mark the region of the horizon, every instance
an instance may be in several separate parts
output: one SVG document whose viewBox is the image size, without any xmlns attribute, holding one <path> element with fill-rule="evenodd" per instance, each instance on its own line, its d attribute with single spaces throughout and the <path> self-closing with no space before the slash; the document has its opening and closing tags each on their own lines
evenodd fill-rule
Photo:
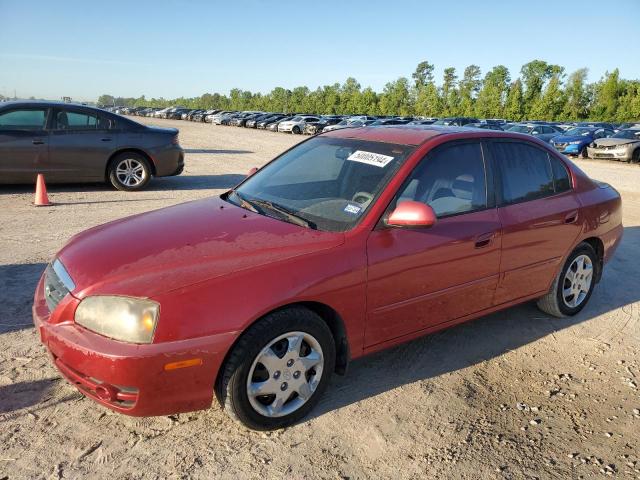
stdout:
<svg viewBox="0 0 640 480">
<path fill-rule="evenodd" d="M 390 10 L 385 1 L 351 2 L 347 5 L 329 1 L 310 13 L 290 8 L 293 2 L 267 6 L 257 0 L 239 5 L 215 5 L 198 2 L 157 5 L 147 0 L 131 5 L 119 1 L 106 12 L 100 5 L 85 4 L 74 0 L 61 6 L 39 1 L 27 4 L 6 0 L 0 4 L 0 14 L 6 21 L 0 33 L 0 95 L 51 99 L 69 96 L 78 101 L 96 101 L 100 95 L 173 99 L 212 93 L 227 94 L 234 88 L 265 94 L 277 86 L 289 89 L 304 85 L 313 90 L 320 86 L 343 82 L 350 77 L 380 93 L 386 83 L 402 77 L 410 78 L 418 63 L 425 60 L 435 65 L 435 82 L 440 85 L 445 67 L 455 67 L 459 78 L 467 65 L 479 65 L 483 75 L 500 63 L 508 68 L 513 81 L 520 76 L 520 66 L 536 58 L 565 67 L 566 75 L 582 67 L 589 68 L 588 82 L 596 82 L 606 73 L 618 68 L 622 79 L 640 79 L 640 61 L 632 59 L 623 46 L 634 43 L 634 12 L 640 14 L 640 2 L 622 0 L 614 9 L 602 10 L 597 3 L 572 0 L 533 11 L 525 4 L 497 1 L 492 8 L 466 0 L 452 5 L 430 5 L 408 0 Z M 579 43 L 580 35 L 568 34 L 565 23 L 552 30 L 547 23 L 565 18 L 579 25 L 616 25 L 615 40 Z"/>
</svg>

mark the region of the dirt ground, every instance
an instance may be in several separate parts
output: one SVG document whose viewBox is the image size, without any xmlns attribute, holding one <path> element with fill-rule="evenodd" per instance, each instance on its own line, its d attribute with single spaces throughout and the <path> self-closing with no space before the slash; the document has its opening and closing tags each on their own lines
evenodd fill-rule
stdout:
<svg viewBox="0 0 640 480">
<path fill-rule="evenodd" d="M 186 169 L 183 176 L 154 180 L 147 191 L 132 194 L 115 191 L 103 185 L 49 186 L 54 207 L 32 208 L 32 187 L 0 187 L 0 479 L 274 478 L 524 478 L 591 478 L 604 475 L 640 479 L 640 261 L 640 166 L 582 160 L 577 163 L 593 177 L 613 184 L 624 195 L 624 240 L 587 307 L 575 318 L 559 320 L 541 313 L 532 303 L 523 305 L 352 363 L 346 377 L 335 377 L 314 414 L 294 427 L 271 433 L 252 433 L 232 421 L 216 406 L 207 411 L 164 417 L 137 419 L 116 414 L 83 397 L 59 377 L 32 329 L 30 306 L 37 279 L 56 251 L 76 232 L 114 219 L 218 193 L 238 182 L 252 166 L 258 166 L 303 138 L 299 136 L 176 121 L 153 120 L 147 123 L 177 126 L 186 155 Z"/>
</svg>

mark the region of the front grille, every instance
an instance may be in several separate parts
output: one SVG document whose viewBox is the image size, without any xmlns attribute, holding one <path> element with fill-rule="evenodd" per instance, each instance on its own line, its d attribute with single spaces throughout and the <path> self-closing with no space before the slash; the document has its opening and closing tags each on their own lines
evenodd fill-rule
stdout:
<svg viewBox="0 0 640 480">
<path fill-rule="evenodd" d="M 53 312 L 62 299 L 74 288 L 73 282 L 59 260 L 55 260 L 54 262 L 48 265 L 45 272 L 44 291 L 45 300 L 50 312 Z"/>
<path fill-rule="evenodd" d="M 554 144 L 556 148 L 567 148 L 565 147 L 569 144 L 565 143 L 556 143 Z"/>
</svg>

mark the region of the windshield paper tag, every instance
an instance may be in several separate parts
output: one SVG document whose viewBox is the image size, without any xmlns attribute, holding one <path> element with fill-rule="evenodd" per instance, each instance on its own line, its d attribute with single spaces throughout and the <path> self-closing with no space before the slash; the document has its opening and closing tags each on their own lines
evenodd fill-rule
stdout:
<svg viewBox="0 0 640 480">
<path fill-rule="evenodd" d="M 393 157 L 384 155 L 376 153 L 357 150 L 346 159 L 348 160 L 355 161 L 383 168 L 391 161 L 395 158 Z"/>
<path fill-rule="evenodd" d="M 358 215 L 362 209 L 361 207 L 351 204 L 347 204 L 343 210 L 346 214 L 347 213 L 354 215 Z"/>
</svg>

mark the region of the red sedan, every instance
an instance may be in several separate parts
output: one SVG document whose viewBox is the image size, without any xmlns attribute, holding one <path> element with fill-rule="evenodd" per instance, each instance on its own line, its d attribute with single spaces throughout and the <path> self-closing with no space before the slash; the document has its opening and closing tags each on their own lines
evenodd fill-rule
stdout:
<svg viewBox="0 0 640 480">
<path fill-rule="evenodd" d="M 263 167 L 234 189 L 221 195 L 123 219 L 78 234 L 62 249 L 44 273 L 36 290 L 33 311 L 35 324 L 56 366 L 81 392 L 113 410 L 136 416 L 160 415 L 209 408 L 215 397 L 232 416 L 254 429 L 279 428 L 299 420 L 316 404 L 333 372 L 344 373 L 350 360 L 526 301 L 537 300 L 541 310 L 556 316 L 574 315 L 584 308 L 622 236 L 620 194 L 610 186 L 590 180 L 580 169 L 544 143 L 528 136 L 483 130 L 412 126 L 396 126 L 337 130 L 300 143 Z"/>
</svg>

